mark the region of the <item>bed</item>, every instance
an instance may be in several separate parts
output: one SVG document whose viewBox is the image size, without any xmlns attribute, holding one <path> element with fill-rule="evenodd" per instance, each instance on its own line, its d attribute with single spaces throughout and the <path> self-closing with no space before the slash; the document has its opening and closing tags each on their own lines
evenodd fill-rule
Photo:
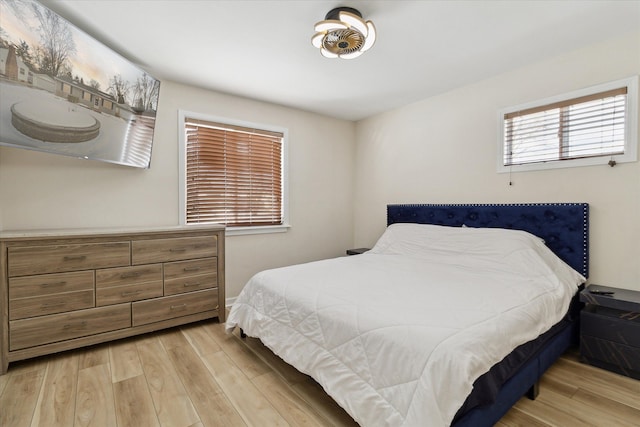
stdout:
<svg viewBox="0 0 640 427">
<path fill-rule="evenodd" d="M 226 323 L 228 333 L 239 326 L 246 335 L 256 337 L 288 363 L 312 377 L 362 426 L 476 426 L 493 425 L 525 392 L 535 396 L 537 381 L 547 368 L 574 342 L 576 335 L 576 293 L 588 276 L 588 205 L 584 203 L 553 203 L 549 204 L 469 205 L 387 205 L 387 228 L 371 250 L 361 255 L 325 260 L 259 272 L 248 282 L 235 302 Z"/>
</svg>

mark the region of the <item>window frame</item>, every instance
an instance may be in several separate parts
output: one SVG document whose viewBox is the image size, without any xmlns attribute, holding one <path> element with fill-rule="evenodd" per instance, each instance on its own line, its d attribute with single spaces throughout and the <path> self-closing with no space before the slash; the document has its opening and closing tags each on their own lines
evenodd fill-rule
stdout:
<svg viewBox="0 0 640 427">
<path fill-rule="evenodd" d="M 186 219 L 186 133 L 185 125 L 187 118 L 249 128 L 282 133 L 282 195 L 282 224 L 278 225 L 250 226 L 226 226 L 225 235 L 242 235 L 276 233 L 286 232 L 291 227 L 289 219 L 288 169 L 288 129 L 273 125 L 257 123 L 200 113 L 178 109 L 179 155 L 179 220 L 181 225 L 194 226 L 199 224 L 187 224 Z"/>
<path fill-rule="evenodd" d="M 638 145 L 638 76 L 622 79 L 543 99 L 505 108 L 499 110 L 497 120 L 498 125 L 497 152 L 497 173 L 504 173 L 576 167 L 607 164 L 611 159 L 618 163 L 633 162 L 637 161 Z M 610 155 L 599 155 L 588 157 L 568 159 L 557 159 L 531 163 L 504 165 L 505 141 L 505 115 L 512 113 L 587 96 L 627 86 L 625 118 L 625 137 L 624 154 Z"/>
</svg>

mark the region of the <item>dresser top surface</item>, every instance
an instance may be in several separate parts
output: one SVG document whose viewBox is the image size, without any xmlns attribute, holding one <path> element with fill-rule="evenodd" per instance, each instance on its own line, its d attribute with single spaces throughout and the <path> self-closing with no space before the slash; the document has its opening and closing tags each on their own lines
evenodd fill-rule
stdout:
<svg viewBox="0 0 640 427">
<path fill-rule="evenodd" d="M 622 310 L 627 310 L 636 312 L 640 312 L 640 291 L 637 291 L 610 287 L 601 285 L 591 284 L 580 293 L 580 301 L 590 304 Z"/>
<path fill-rule="evenodd" d="M 24 239 L 45 238 L 68 237 L 96 236 L 105 235 L 120 235 L 150 233 L 176 232 L 209 231 L 224 231 L 226 226 L 217 224 L 208 224 L 206 225 L 188 225 L 166 226 L 142 227 L 121 227 L 99 228 L 83 228 L 61 229 L 44 229 L 22 230 L 0 230 L 0 239 Z"/>
</svg>

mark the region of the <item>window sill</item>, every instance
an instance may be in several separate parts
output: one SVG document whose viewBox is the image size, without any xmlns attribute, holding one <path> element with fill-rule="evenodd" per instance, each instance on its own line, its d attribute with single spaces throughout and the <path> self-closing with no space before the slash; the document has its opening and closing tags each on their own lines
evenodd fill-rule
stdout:
<svg viewBox="0 0 640 427">
<path fill-rule="evenodd" d="M 530 171 L 555 169 L 560 168 L 564 168 L 590 166 L 600 165 L 607 166 L 609 160 L 613 160 L 617 163 L 625 163 L 638 161 L 634 154 L 615 155 L 609 156 L 597 156 L 586 158 L 575 159 L 557 160 L 542 162 L 523 164 L 519 164 L 510 166 L 506 166 L 499 164 L 497 168 L 497 173 L 512 173 Z"/>
<path fill-rule="evenodd" d="M 226 227 L 225 232 L 225 236 L 245 235 L 258 234 L 283 233 L 288 231 L 291 227 L 288 223 L 283 225 L 271 226 L 264 226 L 242 227 Z"/>
</svg>

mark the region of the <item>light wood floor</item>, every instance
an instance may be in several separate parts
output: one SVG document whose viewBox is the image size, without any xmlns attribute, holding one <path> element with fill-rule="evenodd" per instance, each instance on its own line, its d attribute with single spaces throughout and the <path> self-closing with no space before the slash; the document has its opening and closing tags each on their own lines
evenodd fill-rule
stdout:
<svg viewBox="0 0 640 427">
<path fill-rule="evenodd" d="M 60 354 L 11 364 L 8 373 L 0 378 L 0 427 L 38 426 L 162 427 L 212 426 L 353 426 L 357 424 L 314 382 L 283 362 L 255 339 L 241 340 L 237 334 L 225 335 L 223 325 L 210 321 Z M 502 426 L 640 426 L 640 382 L 579 363 L 575 353 L 569 353 L 551 367 L 541 382 L 538 400 L 521 399 L 497 425 Z"/>
</svg>

